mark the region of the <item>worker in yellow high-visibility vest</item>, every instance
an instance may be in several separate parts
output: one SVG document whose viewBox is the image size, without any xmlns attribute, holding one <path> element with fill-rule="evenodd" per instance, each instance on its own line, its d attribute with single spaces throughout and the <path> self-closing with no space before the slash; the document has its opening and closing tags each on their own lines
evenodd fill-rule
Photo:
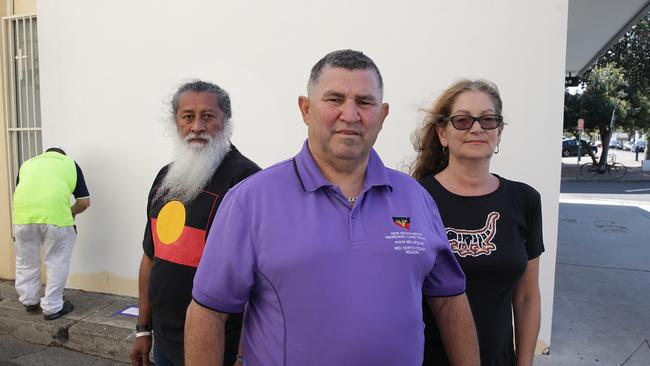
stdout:
<svg viewBox="0 0 650 366">
<path fill-rule="evenodd" d="M 74 217 L 88 208 L 90 204 L 90 196 L 80 167 L 59 148 L 50 148 L 44 153 L 24 162 L 20 168 L 13 200 L 14 243 L 16 250 L 16 277 L 15 286 L 19 296 L 19 300 L 29 312 L 37 311 L 40 304 L 45 320 L 54 320 L 73 310 L 73 303 L 63 300 L 63 293 L 69 270 L 72 251 L 76 237 L 76 229 L 74 225 Z M 44 296 L 40 297 L 40 245 L 44 248 L 44 261 L 47 273 L 47 279 Z M 74 205 L 70 204 L 72 194 L 75 199 Z"/>
</svg>

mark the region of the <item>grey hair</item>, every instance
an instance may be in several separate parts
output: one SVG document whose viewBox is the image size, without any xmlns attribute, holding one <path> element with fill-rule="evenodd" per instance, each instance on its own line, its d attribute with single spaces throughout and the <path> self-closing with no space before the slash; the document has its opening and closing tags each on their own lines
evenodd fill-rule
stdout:
<svg viewBox="0 0 650 366">
<path fill-rule="evenodd" d="M 224 114 L 224 120 L 231 120 L 231 104 L 229 94 L 223 89 L 217 85 L 212 83 L 200 80 L 193 80 L 180 86 L 171 99 L 171 116 L 173 121 L 175 121 L 179 105 L 179 99 L 182 94 L 186 92 L 200 92 L 213 93 L 217 95 L 218 105 L 221 110 Z"/>
<path fill-rule="evenodd" d="M 343 50 L 338 50 L 329 53 L 322 58 L 312 67 L 307 87 L 309 91 L 318 84 L 321 75 L 324 69 L 332 67 L 337 67 L 349 70 L 370 70 L 374 71 L 377 77 L 380 94 L 383 95 L 383 80 L 380 72 L 373 60 L 361 52 L 348 49 Z"/>
</svg>

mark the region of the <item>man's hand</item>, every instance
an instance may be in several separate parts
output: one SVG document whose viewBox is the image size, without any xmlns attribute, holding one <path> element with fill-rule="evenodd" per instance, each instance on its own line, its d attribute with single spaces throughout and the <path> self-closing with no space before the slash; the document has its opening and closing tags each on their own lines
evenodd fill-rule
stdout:
<svg viewBox="0 0 650 366">
<path fill-rule="evenodd" d="M 131 363 L 134 366 L 148 366 L 153 365 L 149 358 L 152 342 L 151 336 L 144 336 L 142 337 L 136 337 L 134 342 L 130 353 Z"/>
<path fill-rule="evenodd" d="M 140 325 L 151 324 L 151 307 L 149 301 L 148 291 L 150 272 L 154 261 L 145 254 L 143 254 L 139 271 L 139 307 L 138 324 Z M 154 364 L 148 359 L 152 344 L 152 336 L 135 337 L 130 356 L 133 365 L 142 366 L 146 366 Z"/>
<path fill-rule="evenodd" d="M 71 212 L 73 216 L 73 219 L 78 214 L 84 212 L 90 205 L 90 198 L 88 197 L 83 197 L 85 198 L 80 198 L 75 200 L 75 202 L 71 208 Z"/>
</svg>

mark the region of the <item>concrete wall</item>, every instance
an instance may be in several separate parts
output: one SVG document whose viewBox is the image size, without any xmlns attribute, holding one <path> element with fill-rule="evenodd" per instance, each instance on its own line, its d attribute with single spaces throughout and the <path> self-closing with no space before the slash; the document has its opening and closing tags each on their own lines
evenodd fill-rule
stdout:
<svg viewBox="0 0 650 366">
<path fill-rule="evenodd" d="M 60 2 L 43 1 L 38 3 L 44 145 L 62 145 L 84 170 L 92 197 L 93 207 L 78 217 L 79 239 L 74 254 L 69 286 L 92 290 L 135 295 L 147 192 L 158 169 L 170 160 L 171 140 L 163 103 L 178 83 L 188 78 L 203 78 L 217 82 L 232 94 L 235 129 L 233 143 L 263 167 L 297 153 L 307 133 L 297 109 L 297 96 L 304 93 L 310 67 L 324 54 L 334 49 L 349 48 L 362 50 L 376 61 L 385 79 L 385 100 L 391 104 L 391 112 L 375 147 L 387 165 L 404 170 L 414 157 L 410 136 L 423 116 L 418 110 L 429 105 L 436 95 L 458 77 L 485 77 L 497 83 L 502 91 L 507 122 L 499 155 L 493 160 L 493 171 L 506 177 L 527 182 L 540 191 L 543 197 L 546 249 L 541 265 L 541 282 L 543 297 L 543 316 L 539 350 L 550 343 L 560 175 L 557 138 L 562 132 L 563 85 L 567 20 L 567 0 L 524 2 L 513 0 L 418 1 L 404 2 L 371 0 L 316 2 L 286 0 L 281 2 L 128 1 L 94 2 L 71 0 Z"/>
<path fill-rule="evenodd" d="M 37 4 L 37 0 L 13 0 L 13 14 L 16 15 L 25 15 L 32 14 L 36 13 Z M 7 3 L 11 3 L 12 1 L 6 1 Z"/>
</svg>

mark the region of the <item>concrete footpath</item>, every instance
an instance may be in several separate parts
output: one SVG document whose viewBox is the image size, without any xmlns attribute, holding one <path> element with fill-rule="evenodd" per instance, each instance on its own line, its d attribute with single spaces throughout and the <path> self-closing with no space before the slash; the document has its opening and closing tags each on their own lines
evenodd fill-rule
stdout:
<svg viewBox="0 0 650 366">
<path fill-rule="evenodd" d="M 535 366 L 576 366 L 599 365 L 650 366 L 650 261 L 650 201 L 620 201 L 616 199 L 589 199 L 583 194 L 561 194 L 560 200 L 552 332 L 550 355 L 535 357 Z"/>
<path fill-rule="evenodd" d="M 90 355 L 62 347 L 53 347 L 31 343 L 0 334 L 0 366 L 86 366 L 90 365 L 95 366 L 127 366 L 131 364 Z"/>
<path fill-rule="evenodd" d="M 627 167 L 627 171 L 626 175 L 620 178 L 613 178 L 606 173 L 597 175 L 590 178 L 586 178 L 579 174 L 579 166 L 575 163 L 562 163 L 562 173 L 561 177 L 562 181 L 591 181 L 595 182 L 608 181 L 650 181 L 650 171 L 642 171 L 640 167 L 633 166 Z"/>
<path fill-rule="evenodd" d="M 75 307 L 72 312 L 56 320 L 50 321 L 45 321 L 41 312 L 27 313 L 24 307 L 19 303 L 13 282 L 2 280 L 0 284 L 0 335 L 4 335 L 36 344 L 52 346 L 60 346 L 88 354 L 119 361 L 129 361 L 128 354 L 133 341 L 136 318 L 131 316 L 121 315 L 121 311 L 130 306 L 137 305 L 137 298 L 103 294 L 69 289 L 65 290 L 65 298 L 73 303 Z"/>
<path fill-rule="evenodd" d="M 615 161 L 624 165 L 627 169 L 627 173 L 622 178 L 612 178 L 608 173 L 600 174 L 590 178 L 582 176 L 579 170 L 580 166 L 586 163 L 593 162 L 589 156 L 583 156 L 578 163 L 578 157 L 572 157 L 562 158 L 561 177 L 561 181 L 591 181 L 595 182 L 604 181 L 645 181 L 650 182 L 650 171 L 642 171 L 642 165 L 643 153 L 637 157 L 635 153 L 627 151 L 614 150 L 609 153 L 614 156 Z"/>
</svg>

